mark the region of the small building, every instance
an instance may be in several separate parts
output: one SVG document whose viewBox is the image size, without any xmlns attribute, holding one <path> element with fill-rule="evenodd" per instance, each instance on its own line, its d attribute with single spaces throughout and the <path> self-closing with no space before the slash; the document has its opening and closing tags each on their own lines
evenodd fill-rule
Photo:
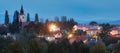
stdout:
<svg viewBox="0 0 120 53">
<path fill-rule="evenodd" d="M 87 42 L 87 38 L 84 36 L 73 36 L 73 37 L 69 39 L 70 44 L 74 43 L 76 40 L 76 42 L 83 41 L 83 43 L 86 43 Z"/>
<path fill-rule="evenodd" d="M 111 29 L 110 34 L 112 37 L 120 37 L 120 27 L 115 27 Z"/>
<path fill-rule="evenodd" d="M 84 25 L 80 24 L 82 25 L 77 25 L 73 26 L 73 32 L 75 32 L 77 30 L 82 30 L 88 33 L 86 34 L 92 36 L 93 35 L 101 32 L 102 27 L 98 25 Z"/>
<path fill-rule="evenodd" d="M 95 34 L 100 33 L 102 31 L 100 30 L 95 29 L 91 29 L 86 31 L 87 33 L 87 35 L 92 36 Z"/>
</svg>

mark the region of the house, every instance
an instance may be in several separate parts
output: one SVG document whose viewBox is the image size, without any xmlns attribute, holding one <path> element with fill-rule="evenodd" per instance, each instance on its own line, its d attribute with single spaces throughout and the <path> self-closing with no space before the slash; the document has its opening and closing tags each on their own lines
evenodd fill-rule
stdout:
<svg viewBox="0 0 120 53">
<path fill-rule="evenodd" d="M 110 32 L 110 35 L 113 37 L 120 37 L 120 27 L 118 25 L 117 27 L 113 27 Z"/>
<path fill-rule="evenodd" d="M 85 36 L 73 36 L 73 37 L 69 39 L 70 44 L 74 43 L 76 40 L 76 42 L 83 41 L 83 43 L 86 43 L 87 39 Z"/>
<path fill-rule="evenodd" d="M 82 24 L 78 25 L 74 25 L 73 28 L 73 32 L 75 32 L 77 30 L 82 30 L 86 32 L 88 36 L 89 35 L 92 36 L 93 35 L 101 32 L 102 27 L 98 25 L 85 25 Z"/>
<path fill-rule="evenodd" d="M 98 33 L 100 33 L 101 30 L 91 29 L 86 31 L 87 33 L 87 35 L 92 36 Z"/>
</svg>

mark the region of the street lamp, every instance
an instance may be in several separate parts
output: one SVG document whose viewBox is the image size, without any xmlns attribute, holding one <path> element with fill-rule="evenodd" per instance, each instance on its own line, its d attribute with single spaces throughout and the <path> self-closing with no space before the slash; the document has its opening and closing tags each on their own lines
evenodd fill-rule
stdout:
<svg viewBox="0 0 120 53">
<path fill-rule="evenodd" d="M 60 30 L 59 27 L 58 27 L 54 24 L 50 24 L 49 26 L 49 30 L 50 32 L 54 32 Z"/>
<path fill-rule="evenodd" d="M 69 34 L 68 37 L 68 38 L 72 38 L 73 36 L 73 34 Z"/>
</svg>

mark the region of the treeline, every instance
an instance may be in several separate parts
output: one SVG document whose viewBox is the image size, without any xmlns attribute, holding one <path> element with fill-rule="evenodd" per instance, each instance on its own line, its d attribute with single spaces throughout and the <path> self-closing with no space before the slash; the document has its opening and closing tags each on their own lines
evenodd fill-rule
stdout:
<svg viewBox="0 0 120 53">
<path fill-rule="evenodd" d="M 21 12 L 23 12 L 23 10 L 21 11 L 20 12 L 19 14 L 19 11 L 16 10 L 14 13 L 13 20 L 14 21 L 10 23 L 9 20 L 9 15 L 7 10 L 6 9 L 5 16 L 5 21 L 4 25 L 0 27 L 1 31 L 0 29 L 0 34 L 5 34 L 10 33 L 14 34 L 15 33 L 19 33 L 21 29 L 22 30 L 26 30 L 27 32 L 31 32 L 39 34 L 49 34 L 48 29 L 48 24 L 53 23 L 57 24 L 60 28 L 62 30 L 64 30 L 71 31 L 72 27 L 76 24 L 78 23 L 76 22 L 75 22 L 73 18 L 69 19 L 68 20 L 66 16 L 62 16 L 60 21 L 59 18 L 60 17 L 55 17 L 55 20 L 53 21 L 49 21 L 49 19 L 46 19 L 44 23 L 43 20 L 39 21 L 40 18 L 39 17 L 37 13 L 35 15 L 35 20 L 34 21 L 30 21 L 30 15 L 28 12 L 26 18 L 24 15 L 24 19 L 27 18 L 25 22 L 21 22 L 19 18 L 19 17 L 21 14 Z"/>
<path fill-rule="evenodd" d="M 76 41 L 71 44 L 71 42 L 70 44 L 68 39 L 65 39 L 67 38 L 60 40 L 62 41 L 55 42 L 51 42 L 47 41 L 44 39 L 40 39 L 40 40 L 36 38 L 32 38 L 28 37 L 25 39 L 21 38 L 24 40 L 17 40 L 15 41 L 9 37 L 7 37 L 7 39 L 0 38 L 1 41 L 0 42 L 1 43 L 0 46 L 0 53 L 113 53 L 111 52 L 115 53 L 120 52 L 119 49 L 120 51 L 120 43 L 116 43 L 115 45 L 106 47 L 104 43 L 101 41 L 100 41 L 97 43 L 91 43 L 88 45 L 85 44 L 81 41 L 77 41 L 76 43 Z M 29 41 L 26 39 L 30 38 Z"/>
</svg>

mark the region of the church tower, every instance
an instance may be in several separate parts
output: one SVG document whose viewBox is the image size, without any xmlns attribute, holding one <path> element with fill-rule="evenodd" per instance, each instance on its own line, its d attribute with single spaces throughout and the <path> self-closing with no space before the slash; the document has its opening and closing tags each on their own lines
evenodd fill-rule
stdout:
<svg viewBox="0 0 120 53">
<path fill-rule="evenodd" d="M 25 22 L 24 16 L 24 12 L 23 5 L 22 5 L 20 10 L 19 21 L 20 22 Z"/>
</svg>

